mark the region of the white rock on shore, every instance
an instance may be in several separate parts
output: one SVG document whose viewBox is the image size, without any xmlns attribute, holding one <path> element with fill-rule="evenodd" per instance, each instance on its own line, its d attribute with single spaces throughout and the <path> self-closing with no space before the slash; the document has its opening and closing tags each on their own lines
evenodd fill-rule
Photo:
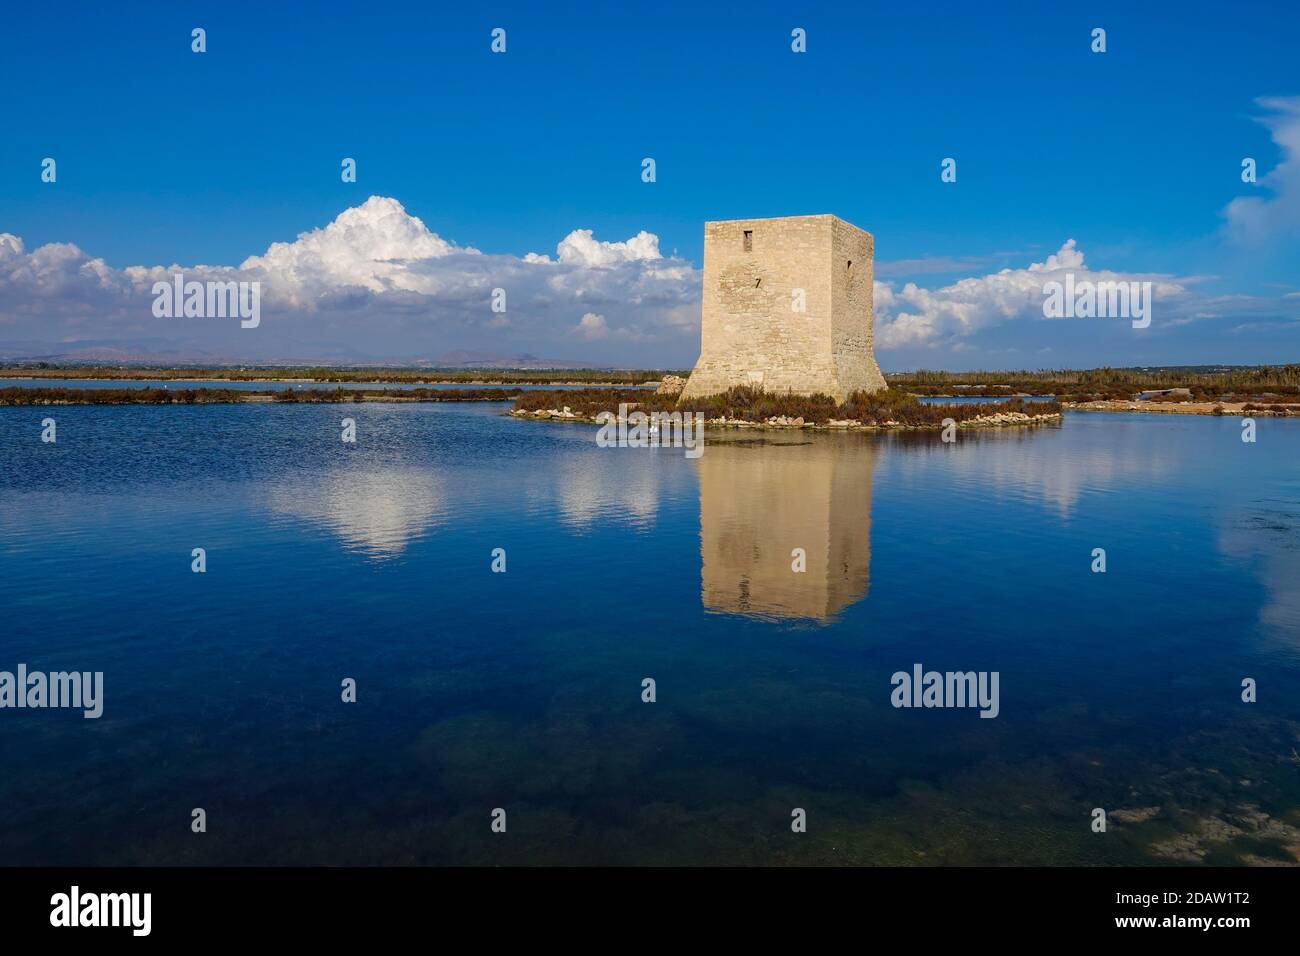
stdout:
<svg viewBox="0 0 1300 956">
<path fill-rule="evenodd" d="M 655 393 L 661 395 L 679 395 L 684 389 L 687 383 L 686 379 L 682 377 L 674 375 L 665 375 L 657 388 Z"/>
<path fill-rule="evenodd" d="M 706 420 L 706 426 L 754 429 L 796 429 L 807 428 L 844 430 L 850 429 L 903 428 L 911 430 L 937 430 L 937 426 L 923 425 L 908 425 L 892 419 L 877 423 L 867 424 L 857 420 L 830 419 L 824 424 L 808 423 L 802 417 L 774 416 L 760 422 L 720 417 Z M 1001 412 L 969 419 L 958 423 L 958 427 L 968 428 L 1028 425 L 1060 420 L 1060 413 L 1032 415 L 1020 412 Z M 560 410 L 539 409 L 535 411 L 511 410 L 510 415 L 546 420 L 581 421 L 591 422 L 596 419 L 575 413 L 567 405 Z"/>
</svg>

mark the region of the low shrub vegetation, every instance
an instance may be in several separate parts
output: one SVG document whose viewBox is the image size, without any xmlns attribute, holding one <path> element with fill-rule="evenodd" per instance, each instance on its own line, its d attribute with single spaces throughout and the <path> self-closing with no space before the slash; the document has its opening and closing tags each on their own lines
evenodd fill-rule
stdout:
<svg viewBox="0 0 1300 956">
<path fill-rule="evenodd" d="M 0 389 L 0 405 L 11 406 L 54 405 L 177 404 L 226 403 L 241 401 L 251 393 L 241 390 L 223 389 L 80 388 L 6 387 Z"/>
<path fill-rule="evenodd" d="M 1086 370 L 988 371 L 956 372 L 923 370 L 885 375 L 891 387 L 921 395 L 976 395 L 989 397 L 1008 394 L 1053 395 L 1058 401 L 1079 402 L 1110 400 L 1133 401 L 1140 392 L 1174 388 L 1188 388 L 1192 396 L 1151 399 L 1157 401 L 1242 401 L 1263 396 L 1288 397 L 1300 402 L 1300 363 L 1276 366 L 1223 367 L 1103 368 Z"/>
</svg>

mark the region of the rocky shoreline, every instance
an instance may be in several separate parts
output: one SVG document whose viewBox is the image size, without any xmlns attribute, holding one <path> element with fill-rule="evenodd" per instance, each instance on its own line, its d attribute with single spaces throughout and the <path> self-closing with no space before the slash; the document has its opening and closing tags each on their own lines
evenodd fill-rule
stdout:
<svg viewBox="0 0 1300 956">
<path fill-rule="evenodd" d="M 1275 408 L 1255 402 L 1155 402 L 1135 400 L 1102 400 L 1087 402 L 1062 402 L 1063 407 L 1071 411 L 1090 412 L 1131 412 L 1161 414 L 1194 415 L 1262 416 L 1289 417 L 1300 415 L 1300 405 L 1290 404 Z"/>
<path fill-rule="evenodd" d="M 809 422 L 800 417 L 775 416 L 760 422 L 719 417 L 705 420 L 706 427 L 758 430 L 869 431 L 896 430 L 925 431 L 941 431 L 944 424 L 908 424 L 891 420 L 875 423 L 869 423 L 848 419 L 831 419 L 823 423 Z M 1028 414 L 1011 411 L 979 416 L 956 423 L 956 427 L 964 429 L 1033 426 L 1061 422 L 1061 413 Z M 560 409 L 512 410 L 509 416 L 526 420 L 600 424 L 595 417 L 573 412 L 567 405 Z"/>
</svg>

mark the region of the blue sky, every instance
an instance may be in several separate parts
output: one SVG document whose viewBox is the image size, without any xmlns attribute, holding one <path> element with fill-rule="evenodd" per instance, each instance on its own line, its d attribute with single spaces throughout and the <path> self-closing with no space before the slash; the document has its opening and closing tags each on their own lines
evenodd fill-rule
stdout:
<svg viewBox="0 0 1300 956">
<path fill-rule="evenodd" d="M 0 232 L 21 238 L 24 256 L 49 243 L 68 243 L 107 266 L 237 265 L 376 197 L 391 197 L 441 239 L 509 262 L 531 252 L 557 257 L 557 244 L 576 229 L 591 229 L 597 242 L 622 242 L 645 230 L 659 239 L 654 293 L 618 302 L 621 288 L 645 290 L 644 259 L 621 259 L 589 289 L 562 303 L 521 281 L 536 321 L 506 327 L 464 312 L 465 295 L 439 301 L 447 277 L 421 284 L 425 325 L 417 301 L 349 303 L 312 327 L 342 355 L 390 357 L 415 337 L 421 357 L 451 347 L 544 354 L 620 364 L 690 364 L 699 345 L 688 319 L 691 273 L 663 267 L 679 260 L 698 270 L 704 220 L 833 212 L 875 234 L 878 281 L 930 290 L 1043 261 L 1073 238 L 1091 269 L 1171 277 L 1174 324 L 1136 339 L 1123 323 L 1062 326 L 1015 314 L 955 324 L 936 314 L 929 338 L 883 337 L 881 365 L 946 367 L 1300 361 L 1300 261 L 1299 116 L 1276 104 L 1300 103 L 1300 8 L 1290 4 L 973 4 L 950 11 L 930 5 L 675 4 L 437 9 L 433 4 L 298 5 L 219 3 L 71 4 L 54 14 L 34 4 L 8 9 L 0 54 L 8 70 L 0 151 Z M 185 340 L 185 329 L 109 319 L 130 312 L 119 290 L 98 308 L 90 291 L 54 303 L 51 290 L 0 275 L 0 348 L 7 342 Z M 1224 208 L 1241 196 L 1274 203 L 1233 233 Z M 276 355 L 313 334 L 284 321 Z M 592 301 L 603 335 L 574 334 Z M 1242 157 L 1256 158 L 1262 183 L 1241 182 Z M 489 31 L 507 29 L 507 54 L 491 55 Z M 339 180 L 343 156 L 357 159 L 358 183 Z M 190 52 L 190 29 L 206 28 L 208 52 Z M 791 53 L 791 28 L 806 28 L 808 53 Z M 41 158 L 57 158 L 57 183 L 40 181 Z M 957 159 L 957 183 L 940 182 L 942 158 Z M 1107 52 L 1090 52 L 1092 28 L 1107 29 Z M 657 182 L 641 182 L 641 159 L 656 159 Z M 1273 140 L 1295 135 L 1295 156 Z"/>
</svg>

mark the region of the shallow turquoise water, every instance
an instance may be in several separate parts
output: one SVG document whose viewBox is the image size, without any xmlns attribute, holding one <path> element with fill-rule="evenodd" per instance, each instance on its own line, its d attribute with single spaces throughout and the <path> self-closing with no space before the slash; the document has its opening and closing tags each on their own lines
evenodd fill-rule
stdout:
<svg viewBox="0 0 1300 956">
<path fill-rule="evenodd" d="M 700 460 L 673 449 L 597 448 L 594 427 L 509 420 L 500 405 L 364 404 L 345 409 L 359 424 L 355 446 L 339 441 L 340 409 L 329 406 L 70 407 L 0 411 L 0 669 L 104 671 L 104 717 L 57 710 L 0 710 L 0 860 L 7 863 L 1054 863 L 1235 862 L 1287 857 L 1300 799 L 1300 541 L 1300 421 L 1262 418 L 1252 445 L 1233 418 L 1072 414 L 1059 428 L 963 434 L 955 446 L 927 436 L 709 434 Z M 1000 673 L 1000 713 L 891 707 L 891 674 L 913 667 Z M 1157 809 L 1150 819 L 1090 830 L 1091 810 Z M 58 443 L 40 443 L 41 418 L 58 419 Z M 192 808 L 208 811 L 208 833 L 190 833 Z M 193 547 L 207 549 L 207 573 L 190 573 Z M 1241 702 L 1242 678 L 1258 680 L 1258 703 Z M 807 810 L 808 832 L 791 833 L 791 809 Z M 506 834 L 488 828 L 495 807 L 508 810 Z M 357 680 L 357 703 L 340 701 L 341 680 Z M 1107 573 L 1091 573 L 1093 548 L 1106 549 Z M 506 549 L 507 573 L 491 572 L 492 549 Z M 789 570 L 794 547 L 806 550 L 807 572 Z M 641 702 L 645 677 L 656 680 L 657 701 Z"/>
</svg>

